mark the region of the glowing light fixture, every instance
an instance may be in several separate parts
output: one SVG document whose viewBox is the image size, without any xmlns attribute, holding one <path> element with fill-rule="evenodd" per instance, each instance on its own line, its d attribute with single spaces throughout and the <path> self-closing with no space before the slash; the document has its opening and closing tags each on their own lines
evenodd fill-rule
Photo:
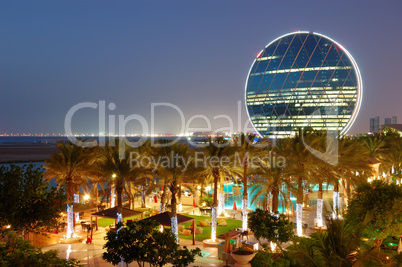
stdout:
<svg viewBox="0 0 402 267">
<path fill-rule="evenodd" d="M 225 209 L 224 211 L 225 202 L 224 193 L 219 193 L 218 206 L 218 216 L 219 216 L 223 214 L 224 214 Z"/>
<path fill-rule="evenodd" d="M 317 225 L 318 227 L 322 227 L 323 225 L 322 210 L 323 212 L 323 199 L 317 199 Z"/>
<path fill-rule="evenodd" d="M 67 205 L 67 238 L 71 238 L 74 233 L 73 220 L 73 205 Z"/>
<path fill-rule="evenodd" d="M 333 191 L 333 218 L 336 219 L 339 211 L 339 192 Z"/>
<path fill-rule="evenodd" d="M 179 242 L 178 235 L 178 225 L 177 216 L 175 216 L 171 218 L 171 228 L 172 232 L 175 236 L 177 244 Z"/>
<path fill-rule="evenodd" d="M 211 238 L 212 242 L 215 242 L 216 240 L 216 236 L 217 220 L 217 209 L 216 207 L 212 207 L 212 214 L 211 231 Z"/>
<path fill-rule="evenodd" d="M 298 236 L 302 236 L 302 217 L 303 219 L 302 214 L 302 204 L 297 203 L 296 206 L 296 218 L 297 230 L 297 234 Z"/>
<path fill-rule="evenodd" d="M 248 219 L 248 201 L 244 199 L 243 198 L 242 205 L 242 211 L 243 215 L 242 220 L 242 229 L 244 230 L 248 229 L 248 223 L 247 225 Z"/>
</svg>

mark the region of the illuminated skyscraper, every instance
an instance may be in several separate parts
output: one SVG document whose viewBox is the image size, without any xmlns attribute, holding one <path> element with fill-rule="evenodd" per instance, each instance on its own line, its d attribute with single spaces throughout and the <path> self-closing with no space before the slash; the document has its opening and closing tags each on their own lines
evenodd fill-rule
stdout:
<svg viewBox="0 0 402 267">
<path fill-rule="evenodd" d="M 254 127 L 260 135 L 275 138 L 282 138 L 291 136 L 301 128 L 307 128 L 321 130 L 335 130 L 342 134 L 346 133 L 353 123 L 358 113 L 361 104 L 362 94 L 362 85 L 361 76 L 356 63 L 348 51 L 335 41 L 321 34 L 309 32 L 296 32 L 279 37 L 266 46 L 258 55 L 251 66 L 246 83 L 246 103 L 248 113 Z"/>
</svg>

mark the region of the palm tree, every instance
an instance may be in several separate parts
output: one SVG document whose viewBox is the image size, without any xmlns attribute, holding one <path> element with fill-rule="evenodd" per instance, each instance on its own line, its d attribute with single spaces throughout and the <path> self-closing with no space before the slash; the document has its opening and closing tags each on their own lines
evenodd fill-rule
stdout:
<svg viewBox="0 0 402 267">
<path fill-rule="evenodd" d="M 343 138 L 339 139 L 338 146 L 338 164 L 335 168 L 337 177 L 332 181 L 334 184 L 333 198 L 334 212 L 334 216 L 338 216 L 339 206 L 339 179 L 351 186 L 367 181 L 367 177 L 371 177 L 372 170 L 368 163 L 368 157 L 367 150 L 364 149 L 360 143 L 355 140 L 348 138 Z M 360 175 L 356 175 L 357 172 Z"/>
<path fill-rule="evenodd" d="M 390 136 L 386 136 L 381 133 L 377 133 L 374 135 L 370 135 L 364 136 L 359 140 L 362 145 L 364 150 L 365 150 L 365 154 L 370 157 L 375 159 L 381 162 L 381 166 L 380 166 L 382 170 L 390 169 L 390 167 L 388 163 L 388 156 L 390 148 L 392 148 L 392 144 L 390 147 L 387 142 L 390 138 Z"/>
<path fill-rule="evenodd" d="M 152 176 L 146 175 L 140 175 L 136 180 L 136 186 L 131 190 L 130 188 L 130 194 L 134 195 L 136 193 L 140 193 L 141 195 L 141 208 L 145 208 L 146 206 L 146 202 L 147 196 L 151 195 L 153 191 L 159 187 L 159 186 L 156 181 L 156 178 Z"/>
<path fill-rule="evenodd" d="M 314 131 L 316 148 L 320 150 L 325 151 L 330 154 L 325 159 L 328 161 L 323 160 L 319 160 L 315 161 L 315 167 L 316 171 L 314 175 L 310 177 L 312 182 L 318 184 L 316 214 L 317 225 L 322 228 L 323 224 L 323 182 L 337 181 L 338 179 L 335 168 L 333 164 L 338 162 L 338 159 L 332 160 L 328 157 L 338 157 L 338 136 L 333 136 L 329 135 L 324 131 L 322 132 Z"/>
<path fill-rule="evenodd" d="M 172 214 L 171 221 L 171 227 L 172 231 L 176 237 L 178 243 L 178 234 L 177 211 L 177 194 L 181 194 L 178 187 L 185 179 L 192 175 L 193 167 L 190 161 L 191 157 L 191 153 L 187 144 L 173 143 L 167 140 L 160 140 L 153 149 L 151 153 L 154 159 L 154 162 L 159 162 L 160 164 L 154 166 L 157 174 L 160 179 L 163 179 L 164 183 L 169 185 L 169 188 L 171 192 L 171 210 Z"/>
<path fill-rule="evenodd" d="M 229 142 L 226 140 L 220 137 L 213 139 L 210 138 L 208 143 L 203 145 L 201 152 L 203 155 L 203 159 L 196 158 L 198 159 L 195 163 L 196 167 L 200 167 L 203 169 L 197 174 L 201 177 L 205 177 L 209 180 L 212 180 L 214 185 L 213 200 L 212 208 L 211 231 L 211 238 L 214 243 L 216 239 L 217 218 L 218 194 L 218 184 L 223 181 L 227 174 L 233 174 L 234 169 L 233 164 L 230 163 L 230 157 L 233 153 L 234 148 L 230 146 Z"/>
<path fill-rule="evenodd" d="M 101 186 L 103 192 L 105 192 L 104 185 L 104 184 L 107 180 L 107 178 L 105 176 L 97 175 L 91 173 L 91 174 L 88 178 L 90 182 L 92 185 L 92 195 L 94 196 L 95 200 L 95 204 L 98 211 L 100 203 L 99 202 L 99 190 L 98 186 Z"/>
<path fill-rule="evenodd" d="M 126 144 L 124 139 L 111 139 L 103 146 L 98 147 L 95 153 L 96 161 L 96 171 L 100 175 L 102 175 L 109 178 L 109 185 L 114 186 L 116 191 L 117 205 L 118 207 L 122 207 L 122 197 L 123 191 L 126 187 L 126 182 L 136 179 L 142 170 L 142 166 L 133 166 L 133 165 L 130 159 L 130 153 L 134 151 L 134 149 Z"/>
<path fill-rule="evenodd" d="M 288 138 L 280 141 L 279 145 L 283 146 L 283 150 L 287 152 L 286 165 L 287 171 L 290 177 L 296 177 L 297 181 L 297 190 L 296 195 L 297 199 L 296 210 L 296 214 L 297 234 L 300 236 L 302 233 L 302 222 L 303 192 L 303 181 L 308 179 L 308 173 L 307 168 L 311 166 L 310 155 L 302 142 L 300 132 L 293 138 Z"/>
<path fill-rule="evenodd" d="M 255 194 L 252 201 L 255 202 L 259 196 L 266 196 L 266 202 L 268 207 L 270 200 L 270 196 L 272 196 L 272 204 L 271 208 L 272 212 L 278 212 L 279 204 L 279 195 L 282 194 L 284 199 L 286 198 L 285 192 L 282 192 L 281 187 L 282 184 L 286 184 L 288 191 L 292 186 L 289 182 L 288 177 L 292 174 L 287 171 L 292 170 L 284 165 L 282 166 L 281 162 L 274 162 L 272 159 L 272 153 L 278 158 L 287 154 L 282 149 L 283 147 L 276 146 L 272 148 L 270 152 L 265 152 L 265 154 L 260 154 L 258 162 L 259 171 L 257 175 L 260 179 L 257 183 L 259 186 L 254 187 L 253 192 L 259 192 L 259 194 Z"/>
<path fill-rule="evenodd" d="M 59 187 L 65 183 L 67 190 L 67 205 L 68 209 L 67 220 L 67 236 L 70 237 L 74 233 L 73 210 L 73 204 L 74 184 L 78 184 L 82 182 L 83 178 L 89 173 L 91 162 L 90 149 L 74 145 L 70 142 L 64 143 L 59 142 L 56 146 L 60 152 L 52 154 L 49 158 L 45 160 L 44 167 L 45 170 L 43 179 L 50 180 L 54 178 Z"/>
<path fill-rule="evenodd" d="M 292 178 L 296 178 L 297 190 L 295 193 L 297 199 L 296 212 L 297 233 L 300 237 L 302 233 L 302 215 L 304 188 L 303 184 L 305 185 L 311 182 L 312 177 L 322 175 L 322 170 L 319 166 L 323 161 L 315 156 L 310 152 L 311 148 L 318 149 L 321 141 L 317 132 L 311 132 L 304 133 L 300 130 L 295 137 L 281 140 L 278 144 L 286 154 L 286 167 L 288 176 Z"/>
<path fill-rule="evenodd" d="M 254 134 L 247 134 L 241 133 L 238 135 L 234 136 L 233 140 L 234 146 L 236 150 L 234 158 L 232 156 L 232 162 L 234 162 L 237 169 L 237 163 L 239 163 L 240 167 L 236 173 L 241 177 L 243 185 L 242 212 L 242 228 L 247 230 L 248 212 L 248 177 L 253 170 L 249 168 L 249 163 L 250 159 L 256 156 L 258 152 L 258 148 L 254 140 L 257 136 Z"/>
</svg>

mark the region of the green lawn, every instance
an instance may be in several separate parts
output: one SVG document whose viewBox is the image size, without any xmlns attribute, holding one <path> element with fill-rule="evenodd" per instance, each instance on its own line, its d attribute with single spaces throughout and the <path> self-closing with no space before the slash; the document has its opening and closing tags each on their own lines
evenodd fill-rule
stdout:
<svg viewBox="0 0 402 267">
<path fill-rule="evenodd" d="M 206 239 L 210 239 L 211 235 L 211 228 L 210 226 L 206 227 L 203 227 L 199 226 L 198 221 L 205 221 L 206 219 L 211 220 L 211 216 L 202 216 L 188 215 L 184 215 L 190 217 L 191 217 L 195 219 L 195 224 L 199 227 L 203 228 L 203 233 L 199 235 L 196 235 L 196 240 L 198 241 L 202 241 Z M 229 231 L 237 228 L 241 228 L 242 224 L 241 220 L 225 219 L 228 225 L 226 226 L 218 226 L 217 229 L 217 235 L 223 234 Z M 98 226 L 104 227 L 108 227 L 109 225 L 114 224 L 115 220 L 114 219 L 104 218 L 99 218 L 98 221 Z M 188 239 L 192 240 L 192 235 L 183 235 L 179 233 L 179 238 Z M 140 217 L 140 215 L 136 215 L 136 216 L 129 217 L 124 219 L 125 222 L 127 219 L 131 219 Z M 183 224 L 187 229 L 192 223 L 193 222 L 190 222 Z M 219 218 L 218 221 L 220 220 Z"/>
<path fill-rule="evenodd" d="M 106 218 L 99 218 L 98 221 L 98 226 L 105 227 L 109 227 L 107 226 L 111 225 L 115 223 L 115 220 L 114 219 Z M 140 215 L 137 215 L 133 216 L 125 218 L 124 219 L 125 223 L 127 220 L 128 219 L 139 218 L 142 216 Z"/>
<path fill-rule="evenodd" d="M 203 216 L 185 215 L 186 216 L 194 218 L 197 226 L 203 228 L 203 233 L 195 236 L 196 241 L 202 241 L 206 239 L 210 239 L 211 235 L 211 227 L 203 227 L 199 226 L 198 221 L 204 221 L 207 219 L 211 220 L 211 217 L 207 216 Z M 242 224 L 241 220 L 225 219 L 228 225 L 226 226 L 218 226 L 217 229 L 217 236 L 221 234 L 223 234 L 231 230 L 233 230 L 237 228 L 241 228 Z M 192 239 L 192 235 L 183 235 L 179 233 L 179 238 L 188 239 Z M 183 224 L 187 229 L 192 223 L 193 222 L 188 222 L 188 223 Z M 218 221 L 220 220 L 219 218 Z"/>
</svg>

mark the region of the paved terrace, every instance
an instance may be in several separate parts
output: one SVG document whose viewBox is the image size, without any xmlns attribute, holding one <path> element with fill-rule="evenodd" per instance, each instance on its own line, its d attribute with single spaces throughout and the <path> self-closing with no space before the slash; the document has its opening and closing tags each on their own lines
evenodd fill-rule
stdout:
<svg viewBox="0 0 402 267">
<path fill-rule="evenodd" d="M 106 241 L 104 239 L 106 233 L 106 229 L 100 226 L 98 231 L 94 231 L 92 244 L 79 243 L 67 244 L 57 244 L 49 246 L 43 248 L 44 251 L 52 249 L 55 249 L 59 251 L 59 256 L 63 258 L 75 258 L 80 260 L 82 265 L 87 266 L 113 266 L 112 264 L 105 262 L 102 258 L 102 254 L 104 251 L 103 247 Z M 186 246 L 191 249 L 197 247 L 201 248 L 204 257 L 196 257 L 195 263 L 191 264 L 192 267 L 205 266 L 225 266 L 225 262 L 218 259 L 218 248 L 203 247 L 202 242 L 196 241 L 196 245 L 192 245 L 192 240 L 180 239 L 180 246 Z M 309 227 L 314 225 L 314 219 L 316 216 L 316 205 L 313 205 L 310 210 L 303 210 L 303 223 L 307 223 Z M 330 204 L 332 200 L 332 192 L 328 193 L 324 193 L 324 210 L 331 210 Z M 76 225 L 76 234 L 83 237 L 87 237 L 87 233 L 81 229 L 81 225 Z M 189 206 L 183 206 L 183 210 L 193 215 L 193 207 Z M 310 200 L 316 200 L 316 193 L 310 194 Z M 84 220 L 90 221 L 89 214 L 85 214 Z M 139 265 L 134 262 L 127 266 L 133 267 Z M 249 241 L 256 241 L 253 236 L 249 236 Z M 306 235 L 312 233 L 312 230 L 308 228 Z M 240 220 L 240 213 L 237 213 L 236 218 Z M 289 218 L 295 223 L 295 216 Z M 227 210 L 229 214 L 233 214 L 233 210 Z M 283 246 L 286 247 L 288 243 Z"/>
</svg>

